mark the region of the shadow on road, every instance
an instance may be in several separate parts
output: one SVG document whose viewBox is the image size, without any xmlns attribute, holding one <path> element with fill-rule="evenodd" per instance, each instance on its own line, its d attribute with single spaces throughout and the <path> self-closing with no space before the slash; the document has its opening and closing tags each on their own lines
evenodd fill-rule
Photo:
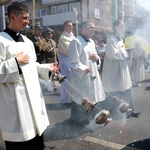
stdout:
<svg viewBox="0 0 150 150">
<path fill-rule="evenodd" d="M 129 143 L 131 144 L 127 145 L 127 147 L 121 150 L 132 150 L 136 149 L 141 150 L 150 150 L 150 139 L 143 139 L 145 140 L 135 142 L 133 143 Z"/>
<path fill-rule="evenodd" d="M 56 110 L 64 110 L 70 108 L 71 110 L 71 117 L 62 122 L 54 124 L 52 127 L 47 128 L 45 132 L 44 133 L 44 140 L 47 141 L 55 141 L 60 140 L 71 139 L 79 137 L 87 133 L 92 133 L 98 128 L 102 128 L 105 126 L 102 124 L 96 124 L 94 120 L 95 116 L 96 113 L 96 116 L 98 112 L 98 115 L 101 111 L 98 109 L 94 107 L 89 113 L 87 113 L 85 107 L 82 105 L 78 105 L 74 103 L 73 103 L 69 105 L 57 103 L 53 104 L 47 104 L 46 106 L 48 111 Z M 119 113 L 118 117 L 115 113 L 116 117 L 117 118 L 113 117 L 113 120 L 119 119 L 123 116 Z"/>
<path fill-rule="evenodd" d="M 53 140 L 57 140 L 72 139 L 84 135 L 82 134 L 93 132 L 93 130 L 88 127 L 89 121 L 89 116 L 85 110 L 84 106 L 80 105 L 78 106 L 75 104 L 74 103 L 70 104 L 62 104 L 58 103 L 56 104 L 50 104 L 46 105 L 48 111 L 55 110 L 60 110 L 71 109 L 71 117 L 60 123 L 58 123 L 54 124 L 54 126 L 47 128 L 45 132 L 44 133 L 44 137 L 45 141 Z"/>
<path fill-rule="evenodd" d="M 86 133 L 92 132 L 92 130 L 91 130 L 88 128 L 87 128 L 81 124 L 76 123 L 75 121 L 70 118 L 70 119 L 65 120 L 64 122 L 55 124 L 55 126 L 51 128 L 49 128 L 45 131 L 44 136 L 44 140 L 46 141 L 55 140 L 59 140 L 72 139 L 80 136 Z"/>
<path fill-rule="evenodd" d="M 146 89 L 144 90 L 150 90 L 150 86 L 148 86 L 144 88 Z"/>
<path fill-rule="evenodd" d="M 150 79 L 146 79 L 141 82 L 145 83 L 150 82 Z"/>
<path fill-rule="evenodd" d="M 54 103 L 50 104 L 46 104 L 46 107 L 47 111 L 56 110 L 61 110 L 70 109 L 71 108 L 71 104 L 70 103 L 66 104 L 60 103 Z"/>
</svg>

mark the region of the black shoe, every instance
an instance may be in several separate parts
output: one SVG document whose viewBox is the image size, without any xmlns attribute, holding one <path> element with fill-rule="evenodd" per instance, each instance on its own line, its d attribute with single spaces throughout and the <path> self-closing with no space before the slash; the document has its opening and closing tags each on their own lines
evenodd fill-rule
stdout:
<svg viewBox="0 0 150 150">
<path fill-rule="evenodd" d="M 145 86 L 145 90 L 150 90 L 150 86 L 146 87 Z"/>
<path fill-rule="evenodd" d="M 140 112 L 131 111 L 131 113 L 130 111 L 127 115 L 127 118 L 134 117 L 138 117 L 140 114 Z"/>
</svg>

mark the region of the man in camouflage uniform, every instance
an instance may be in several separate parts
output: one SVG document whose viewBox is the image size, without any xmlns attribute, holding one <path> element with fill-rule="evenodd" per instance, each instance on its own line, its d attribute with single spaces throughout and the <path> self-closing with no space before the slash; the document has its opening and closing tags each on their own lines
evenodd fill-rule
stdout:
<svg viewBox="0 0 150 150">
<path fill-rule="evenodd" d="M 47 27 L 46 34 L 46 40 L 48 44 L 48 48 L 49 47 L 47 51 L 46 50 L 45 60 L 46 58 L 46 63 L 57 62 L 58 61 L 58 57 L 57 52 L 58 46 L 56 42 L 52 39 L 53 35 L 53 31 L 54 32 L 52 29 L 48 28 Z"/>
<path fill-rule="evenodd" d="M 42 63 L 46 63 L 45 56 L 46 51 L 48 51 L 49 47 L 48 49 L 48 45 L 46 41 L 42 36 L 43 27 L 41 26 L 39 22 L 35 24 L 35 30 L 34 28 L 33 37 L 32 35 L 31 39 L 34 44 L 35 49 L 37 58 L 37 62 Z"/>
<path fill-rule="evenodd" d="M 46 39 L 48 46 L 48 48 L 45 54 L 45 57 L 46 63 L 57 62 L 58 62 L 58 53 L 57 55 L 58 46 L 56 42 L 52 39 L 53 35 L 53 31 L 54 32 L 51 28 L 47 28 L 46 33 Z M 53 94 L 59 96 L 60 94 L 57 90 L 56 82 L 54 74 L 53 73 L 51 77 L 53 84 L 53 90 L 54 88 L 53 92 L 50 92 Z"/>
</svg>

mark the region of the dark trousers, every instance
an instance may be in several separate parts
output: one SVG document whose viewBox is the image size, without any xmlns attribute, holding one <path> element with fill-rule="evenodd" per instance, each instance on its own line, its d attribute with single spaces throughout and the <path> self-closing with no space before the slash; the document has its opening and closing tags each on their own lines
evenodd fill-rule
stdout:
<svg viewBox="0 0 150 150">
<path fill-rule="evenodd" d="M 44 144 L 43 135 L 39 136 L 38 135 L 32 139 L 28 141 L 22 142 L 15 142 L 5 141 L 6 150 L 19 150 L 23 149 L 28 150 L 34 150 L 32 149 L 39 150 L 44 150 Z"/>
</svg>

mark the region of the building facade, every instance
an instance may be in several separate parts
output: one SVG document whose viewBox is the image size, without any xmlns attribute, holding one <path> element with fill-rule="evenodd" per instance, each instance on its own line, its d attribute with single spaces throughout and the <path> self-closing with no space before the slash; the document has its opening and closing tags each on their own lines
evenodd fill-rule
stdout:
<svg viewBox="0 0 150 150">
<path fill-rule="evenodd" d="M 112 22 L 116 19 L 120 19 L 125 21 L 126 22 L 131 22 L 132 19 L 136 13 L 137 9 L 137 5 L 136 0 L 129 0 L 131 1 L 125 0 L 62 0 L 34 0 L 35 2 L 35 16 L 33 19 L 32 15 L 33 9 L 32 3 L 33 5 L 33 0 L 18 0 L 25 3 L 29 6 L 31 10 L 30 17 L 30 26 L 32 26 L 33 20 L 34 19 L 34 22 L 40 22 L 42 26 L 46 29 L 46 27 L 50 27 L 51 28 L 55 31 L 54 38 L 57 40 L 63 29 L 62 25 L 63 25 L 64 21 L 68 20 L 72 21 L 75 27 L 75 33 L 77 33 L 76 30 L 78 30 L 78 26 L 76 27 L 79 23 L 86 20 L 90 20 L 94 23 L 96 28 L 95 37 L 99 37 L 103 36 L 108 37 L 112 31 Z M 8 20 L 6 16 L 6 18 L 6 23 Z M 11 0 L 14 1 L 16 0 Z"/>
<path fill-rule="evenodd" d="M 45 27 L 51 27 L 55 32 L 56 30 L 58 37 L 59 35 L 63 29 L 62 28 L 63 23 L 67 20 L 71 20 L 75 26 L 81 22 L 86 20 L 90 20 L 95 23 L 96 29 L 96 34 L 99 34 L 108 36 L 111 31 L 112 22 L 111 13 L 111 1 L 109 0 L 102 1 L 102 0 L 53 0 L 36 0 L 35 7 L 36 8 L 35 13 L 35 22 L 39 22 Z M 32 1 L 26 0 L 26 2 L 28 6 L 32 6 Z M 32 21 L 32 10 L 30 15 L 31 23 Z M 75 33 L 78 28 L 76 26 L 75 28 Z M 76 9 L 77 11 L 74 10 Z"/>
</svg>

